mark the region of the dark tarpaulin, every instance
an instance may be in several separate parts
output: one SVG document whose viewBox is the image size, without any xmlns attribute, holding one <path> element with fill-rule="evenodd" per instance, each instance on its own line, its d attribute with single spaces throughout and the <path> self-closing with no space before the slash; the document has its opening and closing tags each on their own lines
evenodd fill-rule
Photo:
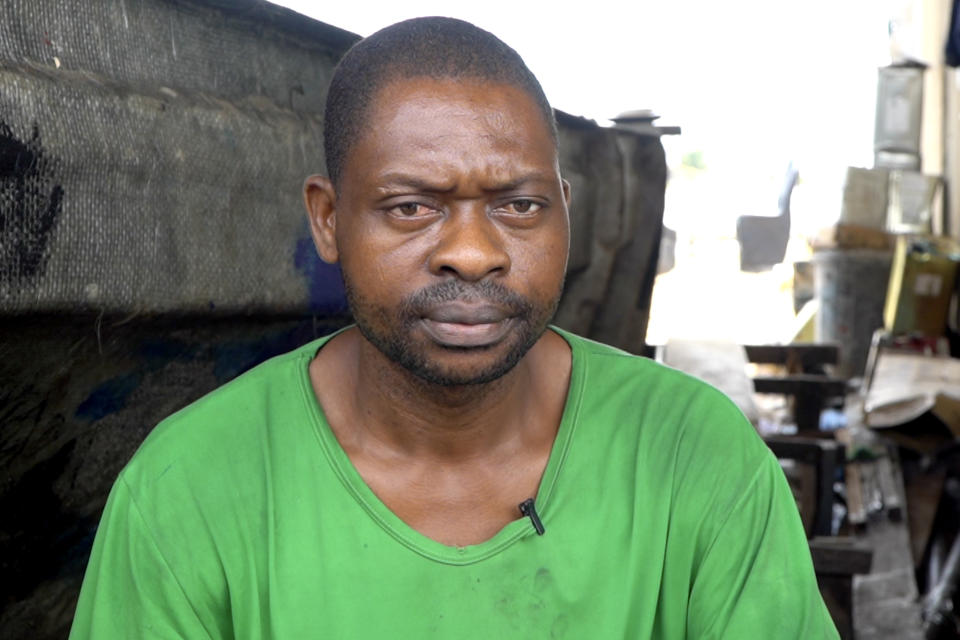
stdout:
<svg viewBox="0 0 960 640">
<path fill-rule="evenodd" d="M 956 67 L 960 66 L 960 0 L 954 0 L 953 3 L 949 30 L 947 35 L 946 50 L 946 64 L 950 66 Z"/>
</svg>

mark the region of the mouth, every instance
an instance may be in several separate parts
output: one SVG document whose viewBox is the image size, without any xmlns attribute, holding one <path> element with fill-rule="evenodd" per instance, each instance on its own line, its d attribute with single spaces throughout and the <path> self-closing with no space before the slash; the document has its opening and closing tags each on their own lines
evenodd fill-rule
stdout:
<svg viewBox="0 0 960 640">
<path fill-rule="evenodd" d="M 469 304 L 461 302 L 450 302 L 430 308 L 420 322 L 431 339 L 443 346 L 457 348 L 476 348 L 492 346 L 500 341 L 511 331 L 515 320 L 501 307 L 488 304 Z"/>
</svg>

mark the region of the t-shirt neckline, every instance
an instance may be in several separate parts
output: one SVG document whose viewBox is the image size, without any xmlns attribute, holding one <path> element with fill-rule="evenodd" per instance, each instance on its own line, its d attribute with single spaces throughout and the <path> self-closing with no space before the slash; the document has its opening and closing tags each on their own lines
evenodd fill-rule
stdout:
<svg viewBox="0 0 960 640">
<path fill-rule="evenodd" d="M 398 542 L 424 557 L 446 564 L 465 565 L 481 561 L 494 555 L 521 539 L 536 533 L 529 518 L 521 516 L 507 524 L 491 538 L 481 543 L 462 547 L 446 545 L 430 538 L 412 528 L 389 509 L 376 495 L 365 482 L 334 435 L 314 394 L 309 375 L 309 364 L 316 353 L 326 342 L 349 328 L 349 326 L 305 346 L 295 361 L 303 399 L 322 450 L 332 469 L 345 488 L 372 519 Z M 565 340 L 571 349 L 571 372 L 566 401 L 557 434 L 535 498 L 537 512 L 548 531 L 554 506 L 550 499 L 568 451 L 577 420 L 586 374 L 586 361 L 581 343 L 571 334 L 559 328 L 549 327 Z"/>
</svg>

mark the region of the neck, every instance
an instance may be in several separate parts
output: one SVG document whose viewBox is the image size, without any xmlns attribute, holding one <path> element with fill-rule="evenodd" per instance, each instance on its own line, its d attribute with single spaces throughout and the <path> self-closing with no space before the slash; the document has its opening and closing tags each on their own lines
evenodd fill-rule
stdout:
<svg viewBox="0 0 960 640">
<path fill-rule="evenodd" d="M 522 438 L 535 392 L 536 378 L 534 364 L 538 357 L 536 344 L 513 369 L 497 380 L 479 384 L 445 386 L 426 381 L 386 358 L 372 345 L 362 338 L 358 345 L 357 384 L 354 388 L 353 404 L 361 415 L 362 433 L 401 453 L 448 460 L 461 459 L 491 451 Z"/>
<path fill-rule="evenodd" d="M 542 439 L 545 419 L 550 422 L 555 433 L 565 398 L 568 376 L 547 376 L 545 372 L 569 371 L 570 355 L 566 343 L 555 332 L 547 331 L 514 368 L 502 377 L 489 383 L 457 386 L 442 386 L 425 381 L 385 357 L 353 328 L 337 337 L 321 350 L 311 367 L 311 377 L 319 400 L 338 439 L 348 453 L 375 450 L 381 455 L 411 457 L 443 463 L 453 463 L 493 455 L 528 446 L 532 440 Z"/>
</svg>

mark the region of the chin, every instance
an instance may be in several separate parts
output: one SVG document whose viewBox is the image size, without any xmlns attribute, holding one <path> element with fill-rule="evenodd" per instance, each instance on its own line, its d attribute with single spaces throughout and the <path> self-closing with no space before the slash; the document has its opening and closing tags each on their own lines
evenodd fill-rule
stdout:
<svg viewBox="0 0 960 640">
<path fill-rule="evenodd" d="M 458 367 L 456 362 L 445 366 L 438 363 L 427 361 L 414 363 L 406 362 L 397 362 L 409 372 L 421 380 L 430 384 L 444 387 L 467 386 L 486 384 L 498 380 L 510 372 L 522 358 L 525 353 L 518 353 L 511 351 L 506 358 L 501 359 L 485 366 L 464 366 L 463 362 Z"/>
<path fill-rule="evenodd" d="M 542 331 L 535 335 L 520 333 L 511 335 L 512 340 L 494 346 L 479 348 L 453 348 L 419 344 L 404 340 L 382 340 L 376 335 L 368 336 L 361 326 L 361 332 L 389 359 L 420 380 L 429 384 L 444 387 L 479 385 L 489 383 L 501 378 L 512 370 L 542 335 Z"/>
</svg>

